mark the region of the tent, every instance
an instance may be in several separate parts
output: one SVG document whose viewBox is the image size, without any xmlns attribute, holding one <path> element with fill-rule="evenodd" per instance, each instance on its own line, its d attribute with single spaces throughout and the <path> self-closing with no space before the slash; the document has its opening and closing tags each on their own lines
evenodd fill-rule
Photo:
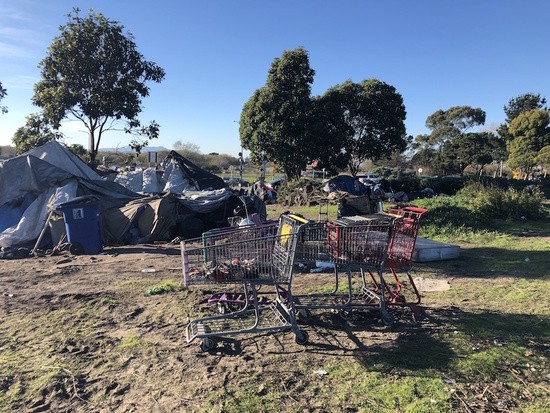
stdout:
<svg viewBox="0 0 550 413">
<path fill-rule="evenodd" d="M 50 210 L 62 203 L 81 195 L 93 195 L 97 197 L 102 210 L 123 206 L 131 200 L 143 197 L 116 183 L 105 181 L 79 158 L 56 141 L 52 141 L 40 147 L 0 163 L 0 247 L 30 246 L 36 241 L 45 223 Z"/>
</svg>

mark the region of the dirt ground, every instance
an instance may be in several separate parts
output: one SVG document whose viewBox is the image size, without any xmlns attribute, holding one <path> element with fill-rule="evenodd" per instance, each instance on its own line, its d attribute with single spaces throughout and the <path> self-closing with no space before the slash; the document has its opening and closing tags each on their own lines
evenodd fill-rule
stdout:
<svg viewBox="0 0 550 413">
<path fill-rule="evenodd" d="M 292 332 L 285 332 L 245 335 L 227 339 L 210 353 L 201 352 L 199 339 L 187 344 L 185 332 L 188 318 L 208 313 L 211 309 L 207 302 L 208 288 L 183 289 L 159 295 L 148 295 L 148 289 L 165 281 L 182 281 L 182 269 L 179 245 L 166 244 L 107 248 L 103 254 L 75 256 L 69 254 L 0 261 L 0 358 L 10 366 L 0 378 L 0 387 L 10 404 L 0 408 L 11 412 L 16 405 L 20 411 L 161 412 L 219 410 L 221 394 L 250 394 L 254 398 L 274 391 L 287 396 L 277 402 L 284 411 L 330 411 L 338 408 L 318 399 L 315 394 L 331 392 L 322 372 L 330 363 L 373 359 L 399 341 L 418 334 L 428 335 L 443 324 L 449 315 L 441 310 L 426 308 L 427 319 L 418 325 L 413 323 L 409 312 L 404 311 L 395 327 L 389 330 L 376 314 L 346 317 L 330 311 L 314 314 L 315 320 L 304 327 L 310 335 L 307 347 L 296 343 Z M 243 390 L 253 385 L 251 392 Z"/>
</svg>

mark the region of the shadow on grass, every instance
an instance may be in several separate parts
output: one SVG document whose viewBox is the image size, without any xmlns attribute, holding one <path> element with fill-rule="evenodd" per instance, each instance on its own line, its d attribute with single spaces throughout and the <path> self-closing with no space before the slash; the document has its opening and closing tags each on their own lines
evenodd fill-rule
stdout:
<svg viewBox="0 0 550 413">
<path fill-rule="evenodd" d="M 443 272 L 446 276 L 468 277 L 504 276 L 530 278 L 542 278 L 550 276 L 550 267 L 548 264 L 549 251 L 533 250 L 523 250 L 521 251 L 490 247 L 478 247 L 474 248 L 467 248 L 461 249 L 460 258 L 447 261 L 439 261 L 420 263 L 414 263 L 414 268 L 419 271 L 428 271 Z"/>
<path fill-rule="evenodd" d="M 316 316 L 312 321 L 312 327 L 322 335 L 329 336 L 338 330 L 344 331 L 352 344 L 342 338 L 310 343 L 307 351 L 322 354 L 347 357 L 352 356 L 362 364 L 366 370 L 379 372 L 404 371 L 419 376 L 433 376 L 433 370 L 450 371 L 456 368 L 455 361 L 470 351 L 461 347 L 461 343 L 479 343 L 483 346 L 496 346 L 493 342 L 517 345 L 521 348 L 529 348 L 543 356 L 549 350 L 545 344 L 550 338 L 550 316 L 537 316 L 522 314 L 505 314 L 493 312 L 470 312 L 454 307 L 449 308 L 430 310 L 425 320 L 418 325 L 408 324 L 398 324 L 386 335 L 382 329 L 376 339 L 364 338 L 363 332 L 369 329 L 373 330 L 373 325 L 359 319 L 345 320 L 336 314 Z M 395 334 L 396 339 L 390 338 Z M 460 340 L 456 334 L 460 333 Z"/>
</svg>

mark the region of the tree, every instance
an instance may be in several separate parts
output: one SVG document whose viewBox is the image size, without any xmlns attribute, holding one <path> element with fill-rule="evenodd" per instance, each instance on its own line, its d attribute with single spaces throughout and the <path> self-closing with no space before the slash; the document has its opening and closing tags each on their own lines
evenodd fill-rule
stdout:
<svg viewBox="0 0 550 413">
<path fill-rule="evenodd" d="M 362 163 L 368 159 L 375 161 L 384 158 L 389 158 L 397 152 L 403 152 L 407 146 L 407 137 L 405 131 L 405 123 L 406 112 L 402 97 L 393 86 L 375 79 L 367 79 L 358 84 L 348 81 L 337 87 L 335 93 L 342 95 L 340 112 L 345 127 L 342 131 L 343 144 L 342 151 L 348 155 L 347 162 L 350 173 L 355 177 Z"/>
<path fill-rule="evenodd" d="M 537 164 L 535 159 L 539 153 L 545 146 L 550 145 L 550 111 L 543 109 L 535 109 L 522 113 L 513 119 L 508 130 L 512 138 L 508 143 L 508 154 L 509 152 L 508 164 L 511 168 L 518 169 L 528 178 Z"/>
<path fill-rule="evenodd" d="M 550 168 L 550 145 L 546 145 L 540 150 L 534 160 L 537 164 L 541 166 L 544 172 L 544 177 L 546 177 Z"/>
<path fill-rule="evenodd" d="M 457 106 L 444 110 L 439 110 L 427 117 L 426 126 L 432 132 L 428 135 L 417 135 L 414 146 L 417 150 L 430 151 L 434 169 L 445 173 L 458 173 L 463 174 L 465 167 L 471 164 L 485 164 L 485 157 L 476 158 L 476 154 L 469 151 L 469 147 L 473 144 L 479 147 L 483 142 L 488 143 L 489 136 L 476 133 L 465 133 L 471 128 L 484 124 L 486 115 L 482 109 L 468 106 Z"/>
<path fill-rule="evenodd" d="M 546 99 L 539 94 L 527 93 L 511 99 L 504 107 L 504 111 L 506 115 L 505 123 L 501 124 L 498 129 L 498 133 L 507 141 L 513 139 L 508 130 L 508 129 L 512 121 L 522 113 L 535 109 L 548 109 L 546 106 Z"/>
<path fill-rule="evenodd" d="M 4 97 L 7 96 L 7 93 L 6 89 L 4 89 L 1 82 L 0 83 L 0 103 Z M 0 113 L 4 114 L 8 111 L 6 106 L 0 106 Z"/>
<path fill-rule="evenodd" d="M 125 131 L 141 137 L 146 141 L 132 141 L 132 146 L 138 150 L 147 144 L 147 140 L 158 137 L 159 127 L 154 121 L 148 126 L 142 128 L 137 117 L 142 109 L 142 99 L 149 95 L 148 81 L 161 82 L 165 75 L 164 70 L 154 63 L 146 60 L 138 51 L 132 35 L 123 33 L 124 26 L 115 21 L 109 20 L 100 13 L 96 14 L 91 10 L 86 18 L 79 17 L 79 9 L 75 9 L 68 15 L 70 21 L 59 29 L 61 34 L 54 39 L 48 50 L 48 55 L 39 63 L 42 79 L 34 87 L 33 103 L 43 109 L 45 118 L 57 129 L 65 117 L 72 116 L 81 121 L 89 133 L 88 151 L 92 162 L 94 162 L 103 133 L 109 130 L 116 130 L 120 121 L 126 121 Z"/>
<path fill-rule="evenodd" d="M 476 168 L 476 174 L 480 175 L 485 165 L 498 160 L 504 160 L 506 156 L 505 145 L 504 141 L 493 133 L 487 132 L 482 132 L 478 133 L 469 133 L 463 134 L 447 144 L 443 146 L 442 156 L 448 160 L 447 166 L 450 167 L 454 166 L 458 167 L 458 172 L 462 175 L 466 167 L 470 166 Z"/>
<path fill-rule="evenodd" d="M 204 155 L 201 153 L 199 145 L 189 142 L 182 142 L 180 139 L 173 144 L 173 149 L 178 152 L 185 157 L 195 164 L 203 166 L 204 164 Z"/>
<path fill-rule="evenodd" d="M 459 136 L 470 128 L 484 124 L 486 115 L 482 109 L 478 108 L 473 108 L 469 106 L 455 106 L 445 111 L 439 110 L 435 112 L 426 119 L 426 127 L 432 131 L 429 137 L 429 142 L 438 146 L 448 140 L 451 140 Z"/>
<path fill-rule="evenodd" d="M 359 83 L 355 83 L 349 80 L 340 85 L 330 88 L 321 98 L 317 99 L 318 122 L 325 128 L 320 140 L 324 155 L 320 155 L 321 159 L 328 163 L 346 164 L 351 174 L 356 175 L 362 163 L 369 159 L 375 161 L 384 158 L 389 158 L 397 152 L 403 152 L 407 146 L 407 141 L 404 122 L 406 113 L 402 98 L 393 86 L 375 79 L 369 79 Z"/>
<path fill-rule="evenodd" d="M 312 102 L 310 95 L 314 74 L 314 70 L 310 68 L 308 53 L 301 47 L 291 51 L 284 51 L 282 57 L 274 59 L 270 68 L 266 84 L 255 91 L 251 97 L 244 105 L 241 114 L 239 131 L 242 147 L 249 150 L 253 161 L 259 163 L 265 160 L 270 160 L 283 170 L 287 179 L 298 178 L 310 159 L 312 150 L 313 140 L 310 133 Z"/>
<path fill-rule="evenodd" d="M 191 142 L 183 142 L 179 140 L 175 142 L 174 141 L 173 148 L 175 151 L 183 151 L 200 153 L 200 146 Z"/>
<path fill-rule="evenodd" d="M 16 130 L 12 140 L 16 148 L 16 153 L 19 154 L 26 152 L 32 149 L 43 145 L 54 140 L 59 140 L 63 138 L 63 134 L 52 129 L 51 127 L 41 114 L 34 113 L 26 117 L 26 124 Z"/>
<path fill-rule="evenodd" d="M 508 104 L 504 107 L 504 111 L 506 115 L 506 122 L 509 124 L 522 113 L 535 109 L 548 109 L 545 107 L 546 103 L 546 99 L 539 94 L 527 93 L 510 100 Z"/>
<path fill-rule="evenodd" d="M 344 151 L 344 138 L 353 134 L 342 115 L 340 96 L 337 92 L 333 93 L 329 90 L 324 95 L 313 98 L 312 103 L 312 108 L 313 118 L 311 126 L 311 135 L 315 137 L 315 145 L 312 145 L 312 158 L 314 158 L 318 169 L 324 169 L 331 175 L 336 175 L 338 171 L 346 168 L 348 164 L 349 154 Z"/>
</svg>

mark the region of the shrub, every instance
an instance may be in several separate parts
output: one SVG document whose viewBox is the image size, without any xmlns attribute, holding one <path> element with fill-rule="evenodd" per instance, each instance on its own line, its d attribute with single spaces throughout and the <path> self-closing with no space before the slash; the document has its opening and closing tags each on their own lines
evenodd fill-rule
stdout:
<svg viewBox="0 0 550 413">
<path fill-rule="evenodd" d="M 441 237 L 450 239 L 457 238 L 464 238 L 465 235 L 473 233 L 492 231 L 493 229 L 492 221 L 487 215 L 480 211 L 473 211 L 458 197 L 439 196 L 432 198 L 415 200 L 413 204 L 429 209 L 422 221 L 421 230 L 421 235 L 425 237 L 436 238 Z"/>
<path fill-rule="evenodd" d="M 485 186 L 480 183 L 470 183 L 457 193 L 457 197 L 461 198 L 466 206 L 473 211 L 482 213 L 492 218 L 505 219 L 514 219 L 523 218 L 538 219 L 544 216 L 543 207 L 544 196 L 541 190 L 535 187 L 519 190 L 512 188 L 504 189 L 494 186 Z"/>
</svg>

